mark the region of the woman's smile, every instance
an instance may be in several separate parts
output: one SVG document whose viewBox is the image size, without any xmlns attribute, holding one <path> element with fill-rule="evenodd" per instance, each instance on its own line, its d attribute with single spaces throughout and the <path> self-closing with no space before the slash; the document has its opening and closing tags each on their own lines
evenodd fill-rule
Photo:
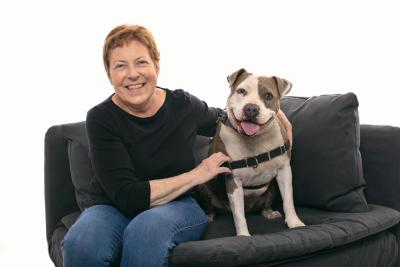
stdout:
<svg viewBox="0 0 400 267">
<path fill-rule="evenodd" d="M 146 83 L 140 83 L 136 84 L 131 84 L 126 86 L 127 89 L 131 91 L 132 90 L 134 90 L 142 88 L 145 84 Z"/>
</svg>

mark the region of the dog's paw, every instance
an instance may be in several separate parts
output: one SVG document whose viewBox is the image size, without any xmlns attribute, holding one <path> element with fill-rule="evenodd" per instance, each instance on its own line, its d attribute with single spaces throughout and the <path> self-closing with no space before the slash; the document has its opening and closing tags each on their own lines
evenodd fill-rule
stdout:
<svg viewBox="0 0 400 267">
<path fill-rule="evenodd" d="M 305 225 L 301 220 L 297 218 L 298 219 L 286 220 L 286 223 L 289 228 L 291 228 L 304 227 Z"/>
<path fill-rule="evenodd" d="M 251 236 L 249 232 L 247 231 L 242 231 L 239 233 L 237 233 L 237 236 Z"/>
<path fill-rule="evenodd" d="M 278 211 L 274 211 L 270 209 L 266 210 L 263 210 L 262 213 L 263 217 L 264 217 L 269 220 L 276 219 L 278 219 L 282 217 L 281 213 Z"/>
</svg>

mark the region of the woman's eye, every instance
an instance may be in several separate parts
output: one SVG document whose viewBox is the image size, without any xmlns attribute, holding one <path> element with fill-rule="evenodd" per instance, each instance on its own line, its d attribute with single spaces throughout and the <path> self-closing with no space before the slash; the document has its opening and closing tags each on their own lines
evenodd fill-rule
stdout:
<svg viewBox="0 0 400 267">
<path fill-rule="evenodd" d="M 149 62 L 145 60 L 139 60 L 138 63 L 139 64 L 141 65 L 146 64 Z"/>
<path fill-rule="evenodd" d="M 273 99 L 273 97 L 272 93 L 266 93 L 264 97 L 265 97 L 265 99 L 269 101 Z"/>
<path fill-rule="evenodd" d="M 239 88 L 239 90 L 238 88 L 236 92 L 239 94 L 241 94 L 245 95 L 246 94 L 246 90 L 242 88 Z"/>
<path fill-rule="evenodd" d="M 118 64 L 113 67 L 116 69 L 121 69 L 126 65 L 122 64 Z"/>
</svg>

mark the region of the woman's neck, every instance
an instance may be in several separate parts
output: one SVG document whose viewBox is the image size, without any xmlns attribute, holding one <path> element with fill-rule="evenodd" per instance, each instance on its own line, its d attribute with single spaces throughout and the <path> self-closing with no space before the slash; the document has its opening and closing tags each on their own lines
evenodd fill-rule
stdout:
<svg viewBox="0 0 400 267">
<path fill-rule="evenodd" d="M 155 115 L 162 106 L 164 102 L 166 97 L 166 93 L 164 89 L 156 88 L 152 97 L 146 102 L 141 105 L 134 105 L 136 106 L 130 105 L 130 104 L 123 101 L 115 94 L 112 97 L 112 101 L 119 107 L 128 113 L 134 116 L 141 118 L 145 118 L 150 117 Z"/>
</svg>

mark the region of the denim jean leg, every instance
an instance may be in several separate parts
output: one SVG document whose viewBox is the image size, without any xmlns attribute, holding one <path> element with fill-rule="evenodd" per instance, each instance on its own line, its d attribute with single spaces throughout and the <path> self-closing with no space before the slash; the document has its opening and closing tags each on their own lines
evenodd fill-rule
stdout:
<svg viewBox="0 0 400 267">
<path fill-rule="evenodd" d="M 67 233 L 62 243 L 63 263 L 64 267 L 95 267 L 114 266 L 119 263 L 122 249 L 122 243 L 123 233 L 130 220 L 129 218 L 112 206 L 104 205 L 95 205 L 84 210 L 83 212 Z"/>
<path fill-rule="evenodd" d="M 125 230 L 121 263 L 121 267 L 155 267 L 168 266 L 169 256 L 172 249 L 177 245 L 181 243 L 200 239 L 205 230 L 207 223 L 207 217 L 203 211 L 192 197 L 185 196 L 164 205 L 157 206 L 139 214 L 129 224 Z"/>
</svg>

